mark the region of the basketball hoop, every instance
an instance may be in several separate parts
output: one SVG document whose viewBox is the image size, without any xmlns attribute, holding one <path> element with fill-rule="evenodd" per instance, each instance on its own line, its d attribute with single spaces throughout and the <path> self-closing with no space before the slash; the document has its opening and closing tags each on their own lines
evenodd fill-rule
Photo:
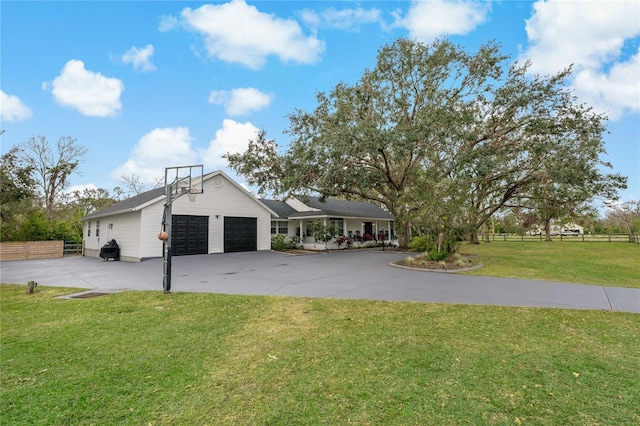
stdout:
<svg viewBox="0 0 640 426">
<path fill-rule="evenodd" d="M 164 207 L 164 212 L 162 222 L 162 232 L 157 236 L 163 243 L 163 287 L 165 295 L 171 292 L 171 266 L 172 238 L 170 238 L 172 231 L 172 205 L 175 200 L 181 196 L 187 194 L 189 198 L 190 202 L 195 202 L 196 195 L 203 193 L 203 165 L 194 165 L 192 166 L 183 166 L 169 167 L 165 168 L 165 180 L 164 178 L 166 201 Z"/>
</svg>

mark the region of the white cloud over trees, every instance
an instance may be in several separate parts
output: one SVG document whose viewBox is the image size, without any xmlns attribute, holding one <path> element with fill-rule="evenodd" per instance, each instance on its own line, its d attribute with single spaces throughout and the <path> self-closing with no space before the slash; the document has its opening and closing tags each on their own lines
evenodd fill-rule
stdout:
<svg viewBox="0 0 640 426">
<path fill-rule="evenodd" d="M 172 127 L 170 128 L 155 128 L 140 138 L 132 151 L 128 160 L 111 173 L 113 178 L 118 179 L 124 174 L 129 175 L 136 174 L 146 183 L 154 183 L 160 178 L 164 178 L 165 167 L 180 165 L 197 164 L 197 155 L 192 146 L 192 137 L 188 128 L 184 127 Z"/>
<path fill-rule="evenodd" d="M 204 150 L 200 153 L 203 164 L 207 170 L 215 170 L 227 167 L 227 161 L 221 157 L 227 153 L 237 153 L 246 151 L 250 139 L 254 139 L 260 130 L 249 122 L 242 123 L 229 119 L 224 119 L 222 125 L 222 127 L 216 131 L 215 136 L 210 142 L 208 148 Z"/>
<path fill-rule="evenodd" d="M 439 0 L 431 1 L 414 1 L 408 10 L 405 16 L 397 19 L 396 26 L 407 28 L 410 38 L 428 42 L 439 36 L 456 35 L 462 35 L 467 34 L 486 21 L 491 8 L 491 2 L 454 2 Z"/>
<path fill-rule="evenodd" d="M 226 168 L 228 162 L 221 157 L 228 152 L 233 153 L 244 152 L 247 148 L 249 140 L 255 138 L 259 129 L 249 122 L 242 123 L 229 119 L 224 119 L 221 128 L 216 131 L 214 137 L 205 149 L 194 148 L 192 135 L 187 127 L 176 127 L 156 128 L 147 133 L 140 138 L 131 152 L 127 161 L 111 172 L 111 178 L 118 179 L 124 174 L 130 176 L 135 175 L 147 185 L 151 185 L 164 178 L 165 167 L 181 165 L 203 164 L 205 169 L 209 171 Z"/>
</svg>

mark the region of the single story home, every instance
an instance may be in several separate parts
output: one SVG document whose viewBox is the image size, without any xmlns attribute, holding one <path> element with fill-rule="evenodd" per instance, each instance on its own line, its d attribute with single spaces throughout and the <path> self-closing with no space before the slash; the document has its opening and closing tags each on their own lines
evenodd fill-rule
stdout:
<svg viewBox="0 0 640 426">
<path fill-rule="evenodd" d="M 394 228 L 394 216 L 387 211 L 370 203 L 330 198 L 322 199 L 318 197 L 301 197 L 290 197 L 284 201 L 262 199 L 261 201 L 279 215 L 271 220 L 271 235 L 284 234 L 296 238 L 306 248 L 312 249 L 317 248 L 311 232 L 311 225 L 318 220 L 325 226 L 335 226 L 338 235 L 348 237 L 354 242 L 364 242 L 372 240 L 381 240 L 390 241 L 396 239 Z M 334 242 L 329 248 L 338 248 Z"/>
<path fill-rule="evenodd" d="M 334 225 L 340 234 L 356 240 L 373 239 L 395 239 L 393 224 L 393 215 L 379 207 L 363 202 L 332 199 L 321 200 L 317 197 L 290 197 L 284 201 L 258 199 L 220 170 L 202 176 L 202 194 L 197 195 L 194 203 L 184 196 L 175 199 L 172 204 L 171 244 L 173 256 L 264 250 L 270 250 L 272 235 L 283 234 L 297 238 L 306 248 L 315 248 L 309 225 L 318 220 L 327 225 Z M 84 256 L 99 257 L 100 249 L 111 240 L 116 240 L 120 250 L 120 260 L 138 262 L 145 259 L 163 256 L 163 243 L 157 237 L 162 228 L 162 221 L 166 199 L 165 188 L 161 187 L 142 193 L 93 213 L 83 218 Z"/>
</svg>

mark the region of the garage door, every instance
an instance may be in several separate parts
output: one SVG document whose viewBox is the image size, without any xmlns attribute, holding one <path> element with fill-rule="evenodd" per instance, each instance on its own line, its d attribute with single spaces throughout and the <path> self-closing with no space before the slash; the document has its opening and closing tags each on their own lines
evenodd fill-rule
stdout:
<svg viewBox="0 0 640 426">
<path fill-rule="evenodd" d="M 176 215 L 172 215 L 172 256 L 203 254 L 208 254 L 208 232 L 209 216 Z"/>
<path fill-rule="evenodd" d="M 232 252 L 255 251 L 257 250 L 257 218 L 235 217 L 224 217 L 224 253 Z"/>
</svg>

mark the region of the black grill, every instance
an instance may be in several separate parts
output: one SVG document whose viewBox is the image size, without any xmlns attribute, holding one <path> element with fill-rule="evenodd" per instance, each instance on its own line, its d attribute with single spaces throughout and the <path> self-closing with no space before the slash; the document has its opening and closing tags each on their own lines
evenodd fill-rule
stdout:
<svg viewBox="0 0 640 426">
<path fill-rule="evenodd" d="M 103 246 L 101 247 L 100 252 L 100 256 L 104 261 L 108 261 L 110 259 L 114 259 L 114 261 L 120 261 L 120 249 L 115 239 L 112 239 Z"/>
</svg>

